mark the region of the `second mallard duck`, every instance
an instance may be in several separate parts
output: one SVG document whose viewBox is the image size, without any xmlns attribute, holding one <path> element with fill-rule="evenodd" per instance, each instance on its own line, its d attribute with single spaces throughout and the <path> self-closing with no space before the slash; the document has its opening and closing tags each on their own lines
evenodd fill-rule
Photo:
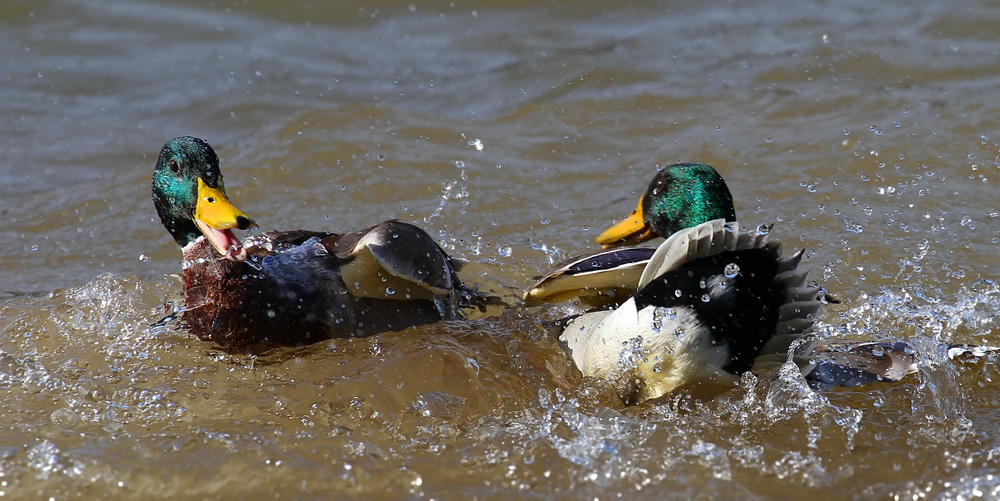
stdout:
<svg viewBox="0 0 1000 501">
<path fill-rule="evenodd" d="M 239 241 L 232 229 L 248 229 L 254 221 L 230 203 L 224 188 L 217 155 L 206 141 L 192 137 L 177 137 L 167 142 L 161 150 L 152 179 L 152 199 L 163 225 L 182 248 L 185 304 L 180 321 L 203 340 L 211 340 L 229 348 L 241 349 L 263 344 L 305 345 L 325 338 L 363 336 L 461 317 L 458 304 L 467 291 L 456 274 L 457 265 L 426 232 L 411 224 L 392 220 L 347 234 L 300 230 L 268 232 Z"/>
<path fill-rule="evenodd" d="M 768 242 L 768 226 L 742 232 L 736 225 L 732 197 L 722 177 L 710 166 L 701 162 L 669 165 L 656 175 L 630 217 L 602 233 L 597 240 L 606 247 L 639 242 L 660 236 L 668 237 L 658 248 L 628 247 L 611 249 L 559 263 L 545 272 L 525 295 L 528 304 L 578 298 L 584 305 L 602 307 L 622 303 L 616 309 L 594 311 L 566 319 L 560 339 L 582 374 L 609 381 L 626 403 L 639 403 L 696 383 L 733 384 L 743 372 L 788 362 L 790 347 L 812 327 L 814 314 L 823 306 L 819 288 L 806 283 L 807 270 L 797 268 L 803 251 L 782 259 L 779 244 Z M 852 386 L 878 380 L 896 380 L 914 369 L 912 351 L 886 344 L 822 342 L 814 340 L 797 347 L 794 358 L 813 387 Z"/>
</svg>

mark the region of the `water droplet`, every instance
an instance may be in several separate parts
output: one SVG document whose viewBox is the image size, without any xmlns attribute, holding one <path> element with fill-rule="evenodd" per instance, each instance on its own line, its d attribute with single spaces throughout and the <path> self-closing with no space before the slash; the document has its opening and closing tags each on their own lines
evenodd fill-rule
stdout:
<svg viewBox="0 0 1000 501">
<path fill-rule="evenodd" d="M 884 348 L 880 345 L 877 345 L 873 346 L 871 351 L 873 355 L 877 357 L 881 357 L 885 355 L 885 353 Z"/>
<path fill-rule="evenodd" d="M 385 291 L 387 295 L 393 295 L 395 294 L 395 290 L 391 287 L 386 287 Z"/>
<path fill-rule="evenodd" d="M 142 262 L 148 262 L 150 259 L 150 257 L 144 254 L 140 254 L 138 257 L 138 260 Z"/>
<path fill-rule="evenodd" d="M 727 278 L 735 278 L 739 273 L 740 269 L 738 265 L 734 263 L 728 263 L 724 269 L 724 273 Z"/>
<path fill-rule="evenodd" d="M 62 408 L 54 411 L 50 414 L 50 420 L 55 426 L 66 429 L 74 427 L 80 420 L 79 415 L 70 409 Z"/>
<path fill-rule="evenodd" d="M 498 254 L 502 257 L 510 257 L 512 254 L 512 248 L 509 246 L 501 246 L 498 250 Z"/>
<path fill-rule="evenodd" d="M 268 309 L 266 313 L 267 317 L 270 318 L 275 318 L 276 314 L 276 313 L 274 310 L 270 309 Z"/>
<path fill-rule="evenodd" d="M 662 363 L 658 362 L 652 366 L 652 370 L 654 373 L 658 373 L 662 372 Z"/>
<path fill-rule="evenodd" d="M 675 297 L 679 298 L 682 297 L 683 293 L 680 289 L 676 289 L 674 293 Z"/>
<path fill-rule="evenodd" d="M 701 301 L 706 303 L 710 301 L 711 299 L 710 295 L 706 293 L 701 296 Z"/>
</svg>

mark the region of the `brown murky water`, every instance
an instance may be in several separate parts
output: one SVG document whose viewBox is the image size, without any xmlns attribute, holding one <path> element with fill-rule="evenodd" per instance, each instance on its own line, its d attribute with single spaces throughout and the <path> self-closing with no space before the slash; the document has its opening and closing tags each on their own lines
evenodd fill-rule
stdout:
<svg viewBox="0 0 1000 501">
<path fill-rule="evenodd" d="M 999 343 L 1000 290 L 994 282 L 1000 226 L 997 122 L 1000 118 L 1000 7 L 986 1 L 922 6 L 909 2 L 650 2 L 621 6 L 608 2 L 361 2 L 333 8 L 318 3 L 53 0 L 4 3 L 0 14 L 0 285 L 0 496 L 25 499 L 98 498 L 716 499 L 720 498 L 963 499 L 1000 496 L 1000 387 L 994 358 L 949 362 L 938 347 L 943 342 Z M 184 333 L 154 325 L 179 291 L 179 251 L 158 222 L 149 199 L 149 177 L 162 142 L 185 133 L 206 138 L 219 150 L 230 196 L 263 227 L 351 230 L 392 216 L 416 222 L 469 263 L 463 279 L 514 297 L 549 262 L 595 248 L 591 238 L 613 218 L 626 214 L 660 162 L 709 161 L 728 179 L 743 224 L 772 223 L 787 249 L 807 248 L 813 276 L 843 300 L 821 317 L 829 335 L 881 340 L 910 339 L 925 357 L 920 372 L 902 383 L 816 394 L 785 374 L 762 374 L 713 399 L 683 393 L 660 405 L 621 410 L 600 385 L 584 382 L 537 323 L 540 312 L 516 309 L 494 316 L 273 353 L 259 359 L 226 355 Z"/>
</svg>

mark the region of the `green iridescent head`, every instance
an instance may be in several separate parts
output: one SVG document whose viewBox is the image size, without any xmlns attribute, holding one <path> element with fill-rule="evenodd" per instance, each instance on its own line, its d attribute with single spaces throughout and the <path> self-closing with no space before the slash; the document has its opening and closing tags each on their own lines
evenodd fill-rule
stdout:
<svg viewBox="0 0 1000 501">
<path fill-rule="evenodd" d="M 735 211 L 731 194 L 724 180 L 713 167 L 704 163 L 679 163 L 664 167 L 654 178 L 645 193 L 641 196 L 636 209 L 629 217 L 606 230 L 597 237 L 597 242 L 607 247 L 637 243 L 657 237 L 668 237 L 677 231 L 717 219 L 735 221 Z"/>
<path fill-rule="evenodd" d="M 162 223 L 178 244 L 184 247 L 204 235 L 222 256 L 235 261 L 242 261 L 247 255 L 241 243 L 232 233 L 231 228 L 248 229 L 254 221 L 231 204 L 225 192 L 217 155 L 209 144 L 202 139 L 186 136 L 169 140 L 162 148 L 155 167 L 152 180 L 152 200 Z"/>
</svg>

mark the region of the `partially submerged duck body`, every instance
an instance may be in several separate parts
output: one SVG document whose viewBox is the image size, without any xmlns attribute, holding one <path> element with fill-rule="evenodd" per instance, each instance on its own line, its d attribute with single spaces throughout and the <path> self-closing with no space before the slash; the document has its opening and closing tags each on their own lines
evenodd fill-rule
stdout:
<svg viewBox="0 0 1000 501">
<path fill-rule="evenodd" d="M 230 203 L 224 189 L 217 156 L 205 140 L 182 136 L 168 141 L 162 150 L 153 176 L 153 199 L 162 223 L 182 248 L 185 304 L 181 317 L 182 324 L 199 337 L 237 350 L 263 344 L 304 345 L 326 338 L 363 336 L 461 317 L 459 303 L 467 291 L 456 274 L 457 264 L 421 228 L 393 219 L 356 232 L 341 234 L 301 230 L 267 232 L 241 242 L 231 230 L 249 228 L 254 221 Z"/>
<path fill-rule="evenodd" d="M 741 373 L 751 369 L 758 355 L 786 353 L 791 342 L 812 326 L 811 316 L 823 305 L 818 299 L 819 288 L 806 286 L 805 271 L 798 269 L 801 252 L 783 260 L 778 244 L 768 243 L 766 234 L 754 231 L 740 232 L 733 224 L 715 220 L 675 233 L 657 249 L 639 280 L 637 292 L 617 309 L 586 313 L 568 322 L 560 338 L 583 374 L 609 381 L 627 403 L 635 403 L 658 397 L 694 383 L 710 381 L 731 385 Z"/>
<path fill-rule="evenodd" d="M 906 347 L 875 343 L 849 343 L 804 339 L 823 305 L 820 287 L 806 284 L 807 270 L 798 267 L 803 251 L 782 258 L 779 244 L 768 242 L 768 226 L 742 231 L 736 226 L 732 198 L 724 181 L 710 165 L 697 163 L 668 165 L 655 176 L 632 215 L 597 237 L 606 250 L 565 261 L 545 271 L 524 296 L 527 305 L 571 299 L 595 309 L 567 320 L 559 338 L 583 375 L 608 381 L 626 403 L 640 403 L 695 384 L 733 385 L 744 371 L 761 370 L 793 360 L 812 387 L 853 386 L 879 380 L 894 381 L 915 370 L 913 351 Z M 668 238 L 656 248 L 616 246 L 637 243 L 660 236 Z"/>
</svg>

